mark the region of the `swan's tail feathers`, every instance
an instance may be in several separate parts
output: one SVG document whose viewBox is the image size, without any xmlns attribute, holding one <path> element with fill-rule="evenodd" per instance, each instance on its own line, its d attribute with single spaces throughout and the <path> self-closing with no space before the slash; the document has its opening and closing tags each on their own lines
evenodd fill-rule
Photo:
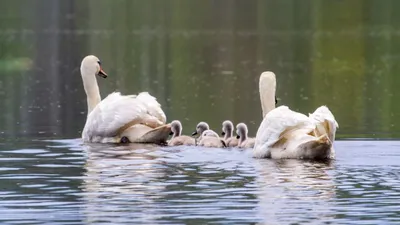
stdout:
<svg viewBox="0 0 400 225">
<path fill-rule="evenodd" d="M 328 145 L 332 145 L 332 143 L 329 137 L 325 134 L 321 136 L 317 139 L 317 141 L 318 143 Z"/>
<path fill-rule="evenodd" d="M 329 109 L 325 106 L 320 106 L 322 107 L 317 108 L 314 113 L 310 114 L 309 117 L 314 121 L 316 125 L 315 132 L 315 136 L 318 137 L 322 136 L 322 135 L 326 134 L 332 143 L 335 139 L 336 129 L 339 127 L 337 121 L 336 121 L 334 116 Z"/>
<path fill-rule="evenodd" d="M 327 135 L 325 134 L 314 140 L 309 141 L 305 143 L 300 146 L 303 151 L 301 152 L 300 157 L 304 159 L 330 159 L 332 154 L 332 143 Z"/>
<path fill-rule="evenodd" d="M 149 143 L 162 144 L 166 144 L 168 139 L 171 132 L 171 126 L 170 124 L 166 124 L 166 125 L 161 126 L 154 129 L 146 133 L 135 141 L 137 143 Z"/>
</svg>

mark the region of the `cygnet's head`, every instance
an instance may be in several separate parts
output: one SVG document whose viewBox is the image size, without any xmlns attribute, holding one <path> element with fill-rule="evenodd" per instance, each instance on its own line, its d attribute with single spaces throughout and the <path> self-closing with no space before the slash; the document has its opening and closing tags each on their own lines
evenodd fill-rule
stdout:
<svg viewBox="0 0 400 225">
<path fill-rule="evenodd" d="M 212 130 L 206 130 L 202 133 L 202 137 L 206 137 L 204 136 L 210 137 L 214 137 L 219 138 L 218 134 Z"/>
<path fill-rule="evenodd" d="M 245 140 L 247 137 L 248 133 L 248 129 L 246 124 L 244 123 L 239 123 L 238 125 L 237 123 L 236 130 L 238 140 L 239 138 L 243 140 Z"/>
<path fill-rule="evenodd" d="M 232 122 L 228 120 L 225 120 L 222 124 L 222 133 L 220 134 L 225 135 L 226 135 L 226 138 L 228 138 L 232 136 L 233 134 L 233 127 L 234 127 Z"/>
<path fill-rule="evenodd" d="M 181 135 L 182 129 L 182 125 L 180 121 L 179 120 L 175 120 L 171 122 L 171 134 L 175 135 L 174 136 L 174 137 L 179 136 Z"/>
<path fill-rule="evenodd" d="M 103 71 L 100 60 L 95 56 L 93 55 L 87 55 L 82 61 L 80 69 L 81 71 L 82 76 L 93 75 L 97 75 L 103 78 L 107 78 L 107 74 Z"/>
<path fill-rule="evenodd" d="M 209 125 L 205 122 L 201 122 L 196 126 L 196 130 L 192 133 L 192 136 L 199 135 L 197 134 L 201 135 L 202 135 L 202 134 L 205 130 L 209 130 Z"/>
</svg>

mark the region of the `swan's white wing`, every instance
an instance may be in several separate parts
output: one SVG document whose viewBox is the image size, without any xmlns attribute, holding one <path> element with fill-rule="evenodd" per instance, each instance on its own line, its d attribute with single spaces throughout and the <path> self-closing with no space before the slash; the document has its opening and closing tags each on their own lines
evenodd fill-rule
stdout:
<svg viewBox="0 0 400 225">
<path fill-rule="evenodd" d="M 147 112 L 149 115 L 153 116 L 159 120 L 164 124 L 166 123 L 166 116 L 162 109 L 161 110 L 161 106 L 158 102 L 155 97 L 151 96 L 148 92 L 141 92 L 137 97 L 137 99 L 141 101 L 146 106 Z"/>
<path fill-rule="evenodd" d="M 86 141 L 93 141 L 92 138 L 100 138 L 113 137 L 117 135 L 120 129 L 130 122 L 134 120 L 147 119 L 149 115 L 148 114 L 148 108 L 146 104 L 144 104 L 142 100 L 138 100 L 136 95 L 130 95 L 126 96 L 122 95 L 118 92 L 114 92 L 109 95 L 96 106 L 93 111 L 89 114 L 82 134 L 82 138 Z"/>
<path fill-rule="evenodd" d="M 326 106 L 322 106 L 318 108 L 317 108 L 314 113 L 310 114 L 309 113 L 309 117 L 316 125 L 316 132 L 318 132 L 317 136 L 320 136 L 324 134 L 327 134 L 330 140 L 333 142 L 335 138 L 336 129 L 338 128 L 338 124 L 330 110 Z"/>
<path fill-rule="evenodd" d="M 282 138 L 285 132 L 294 129 L 303 129 L 310 132 L 316 127 L 310 118 L 303 114 L 295 112 L 291 110 L 286 106 L 281 106 L 269 112 L 264 118 L 257 132 L 255 144 L 253 151 L 253 156 L 257 158 L 266 158 L 270 157 L 270 150 L 273 145 Z"/>
</svg>

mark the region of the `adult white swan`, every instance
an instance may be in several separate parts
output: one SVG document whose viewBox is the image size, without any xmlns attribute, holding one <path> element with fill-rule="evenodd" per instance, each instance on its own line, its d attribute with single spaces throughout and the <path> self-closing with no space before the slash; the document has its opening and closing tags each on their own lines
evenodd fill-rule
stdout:
<svg viewBox="0 0 400 225">
<path fill-rule="evenodd" d="M 333 144 L 335 137 L 336 129 L 338 125 L 333 115 L 326 106 L 322 106 L 316 109 L 316 111 L 308 116 L 291 110 L 286 106 L 275 107 L 276 78 L 274 72 L 265 72 L 260 75 L 259 86 L 260 96 L 264 118 L 257 132 L 255 144 L 253 151 L 253 156 L 257 158 L 268 158 L 281 159 L 285 158 L 304 159 L 331 159 L 335 157 L 335 152 L 333 148 Z"/>
<path fill-rule="evenodd" d="M 107 75 L 102 69 L 100 60 L 96 56 L 90 55 L 85 57 L 82 61 L 80 69 L 84 87 L 87 97 L 88 113 L 86 122 L 82 134 L 82 139 L 86 142 L 118 143 L 123 142 L 161 143 L 165 142 L 168 137 L 171 130 L 169 124 L 165 125 L 166 121 L 166 117 L 160 105 L 155 98 L 146 92 L 143 92 L 138 95 L 122 95 L 118 92 L 113 92 L 101 101 L 98 84 L 95 76 L 97 75 L 106 79 Z"/>
</svg>

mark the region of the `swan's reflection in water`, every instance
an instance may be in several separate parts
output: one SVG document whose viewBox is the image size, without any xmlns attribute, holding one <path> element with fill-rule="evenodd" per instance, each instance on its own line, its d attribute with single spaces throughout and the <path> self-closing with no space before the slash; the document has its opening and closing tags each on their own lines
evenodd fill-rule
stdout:
<svg viewBox="0 0 400 225">
<path fill-rule="evenodd" d="M 124 146 L 109 145 L 111 146 L 86 145 L 87 159 L 85 167 L 87 172 L 84 180 L 85 204 L 85 209 L 88 222 L 128 222 L 133 220 L 151 222 L 158 215 L 152 212 L 152 205 L 154 205 L 154 199 L 159 198 L 161 193 L 166 186 L 162 183 L 154 185 L 158 178 L 165 176 L 163 169 L 162 161 L 157 160 L 160 156 L 151 153 L 159 149 L 159 146 L 136 144 L 132 144 Z M 127 214 L 135 205 L 138 210 L 132 215 Z"/>
<path fill-rule="evenodd" d="M 278 223 L 287 222 L 297 222 L 301 221 L 306 222 L 322 219 L 330 221 L 334 219 L 334 213 L 332 212 L 333 202 L 336 193 L 334 181 L 330 172 L 334 167 L 335 161 L 320 162 L 293 160 L 258 160 L 253 163 L 257 174 L 258 174 L 256 183 L 259 188 L 257 195 L 259 202 L 259 208 L 257 211 L 265 220 Z"/>
<path fill-rule="evenodd" d="M 108 146 L 86 145 L 87 154 L 86 171 L 83 184 L 85 208 L 85 214 L 88 222 L 105 223 L 146 223 L 153 224 L 165 222 L 205 223 L 219 221 L 235 223 L 246 222 L 262 222 L 269 221 L 278 223 L 282 221 L 302 218 L 306 221 L 311 221 L 320 217 L 332 217 L 329 211 L 330 199 L 335 196 L 335 190 L 329 171 L 334 166 L 329 163 L 318 163 L 293 160 L 279 161 L 252 159 L 250 152 L 225 149 L 209 149 L 189 147 L 172 148 L 144 145 L 117 146 L 113 145 Z"/>
</svg>

